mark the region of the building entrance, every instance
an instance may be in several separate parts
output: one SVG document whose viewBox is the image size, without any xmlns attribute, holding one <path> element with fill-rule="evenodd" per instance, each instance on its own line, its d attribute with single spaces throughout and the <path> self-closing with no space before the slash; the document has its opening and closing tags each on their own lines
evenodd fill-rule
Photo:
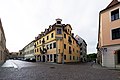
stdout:
<svg viewBox="0 0 120 80">
<path fill-rule="evenodd" d="M 117 52 L 117 61 L 119 65 L 120 63 L 120 50 L 118 51 Z"/>
<path fill-rule="evenodd" d="M 54 62 L 57 62 L 56 58 L 56 54 L 54 54 Z"/>
<path fill-rule="evenodd" d="M 43 62 L 45 62 L 45 55 L 43 55 Z"/>
</svg>

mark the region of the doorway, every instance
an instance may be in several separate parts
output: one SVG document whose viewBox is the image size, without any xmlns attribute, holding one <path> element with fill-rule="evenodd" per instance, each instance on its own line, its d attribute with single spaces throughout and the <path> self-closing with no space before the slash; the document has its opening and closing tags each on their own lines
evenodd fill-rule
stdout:
<svg viewBox="0 0 120 80">
<path fill-rule="evenodd" d="M 56 63 L 57 62 L 56 55 L 55 53 L 54 55 L 54 62 Z"/>
<path fill-rule="evenodd" d="M 117 63 L 120 64 L 120 50 L 118 51 L 117 52 Z"/>
<path fill-rule="evenodd" d="M 43 62 L 45 62 L 45 55 L 43 55 Z"/>
</svg>

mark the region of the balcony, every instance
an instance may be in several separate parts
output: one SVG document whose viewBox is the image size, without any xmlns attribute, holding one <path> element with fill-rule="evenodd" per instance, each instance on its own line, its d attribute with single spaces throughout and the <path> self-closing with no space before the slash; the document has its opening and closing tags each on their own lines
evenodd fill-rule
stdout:
<svg viewBox="0 0 120 80">
<path fill-rule="evenodd" d="M 40 50 L 41 54 L 43 54 L 47 53 L 47 49 L 45 48 L 44 47 L 42 51 L 41 47 Z"/>
</svg>

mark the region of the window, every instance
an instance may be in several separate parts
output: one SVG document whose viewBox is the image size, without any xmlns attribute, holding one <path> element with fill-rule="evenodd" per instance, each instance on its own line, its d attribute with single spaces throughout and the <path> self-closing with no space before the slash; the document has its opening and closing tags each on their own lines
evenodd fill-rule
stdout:
<svg viewBox="0 0 120 80">
<path fill-rule="evenodd" d="M 78 49 L 77 52 L 78 54 Z"/>
<path fill-rule="evenodd" d="M 53 43 L 53 48 L 56 48 L 56 42 Z"/>
<path fill-rule="evenodd" d="M 35 49 L 36 47 L 36 42 L 34 45 Z"/>
<path fill-rule="evenodd" d="M 46 46 L 48 51 L 49 48 L 49 45 Z"/>
<path fill-rule="evenodd" d="M 80 52 L 80 55 L 82 55 L 82 52 Z"/>
<path fill-rule="evenodd" d="M 82 48 L 79 49 L 82 50 Z"/>
<path fill-rule="evenodd" d="M 77 46 L 78 48 L 78 43 Z"/>
<path fill-rule="evenodd" d="M 112 32 L 112 40 L 116 39 L 120 39 L 120 28 L 116 28 L 118 29 L 113 29 Z"/>
<path fill-rule="evenodd" d="M 41 40 L 39 40 L 40 45 L 41 44 Z"/>
<path fill-rule="evenodd" d="M 37 40 L 37 44 L 38 46 L 38 42 Z"/>
<path fill-rule="evenodd" d="M 50 45 L 50 49 L 52 49 L 52 42 Z"/>
<path fill-rule="evenodd" d="M 112 11 L 111 14 L 111 21 L 113 21 L 119 19 L 119 9 Z"/>
<path fill-rule="evenodd" d="M 70 61 L 71 59 L 71 54 L 70 56 Z"/>
<path fill-rule="evenodd" d="M 66 60 L 66 55 L 64 55 L 64 60 Z"/>
<path fill-rule="evenodd" d="M 68 31 L 69 33 L 69 28 Z"/>
<path fill-rule="evenodd" d="M 64 38 L 66 38 L 66 34 L 64 34 Z"/>
<path fill-rule="evenodd" d="M 49 36 L 47 36 L 47 40 L 49 40 Z"/>
<path fill-rule="evenodd" d="M 57 21 L 57 24 L 61 24 L 61 21 Z"/>
<path fill-rule="evenodd" d="M 61 29 L 57 29 L 57 34 L 62 34 L 62 30 Z"/>
<path fill-rule="evenodd" d="M 70 36 L 68 36 L 68 41 L 71 45 L 72 44 L 72 40 Z"/>
<path fill-rule="evenodd" d="M 69 48 L 69 54 L 71 54 L 72 53 L 71 48 L 70 46 Z"/>
<path fill-rule="evenodd" d="M 66 44 L 64 44 L 64 49 L 66 49 Z"/>
<path fill-rule="evenodd" d="M 42 43 L 45 43 L 45 39 L 43 37 Z"/>
<path fill-rule="evenodd" d="M 54 36 L 53 32 L 51 35 L 51 38 L 55 37 Z"/>
</svg>

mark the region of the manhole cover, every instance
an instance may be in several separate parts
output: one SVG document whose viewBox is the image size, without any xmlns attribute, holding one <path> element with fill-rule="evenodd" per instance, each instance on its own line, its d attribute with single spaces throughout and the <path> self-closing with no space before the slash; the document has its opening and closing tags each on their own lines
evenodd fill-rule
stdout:
<svg viewBox="0 0 120 80">
<path fill-rule="evenodd" d="M 51 67 L 49 68 L 54 69 L 56 67 Z"/>
</svg>

